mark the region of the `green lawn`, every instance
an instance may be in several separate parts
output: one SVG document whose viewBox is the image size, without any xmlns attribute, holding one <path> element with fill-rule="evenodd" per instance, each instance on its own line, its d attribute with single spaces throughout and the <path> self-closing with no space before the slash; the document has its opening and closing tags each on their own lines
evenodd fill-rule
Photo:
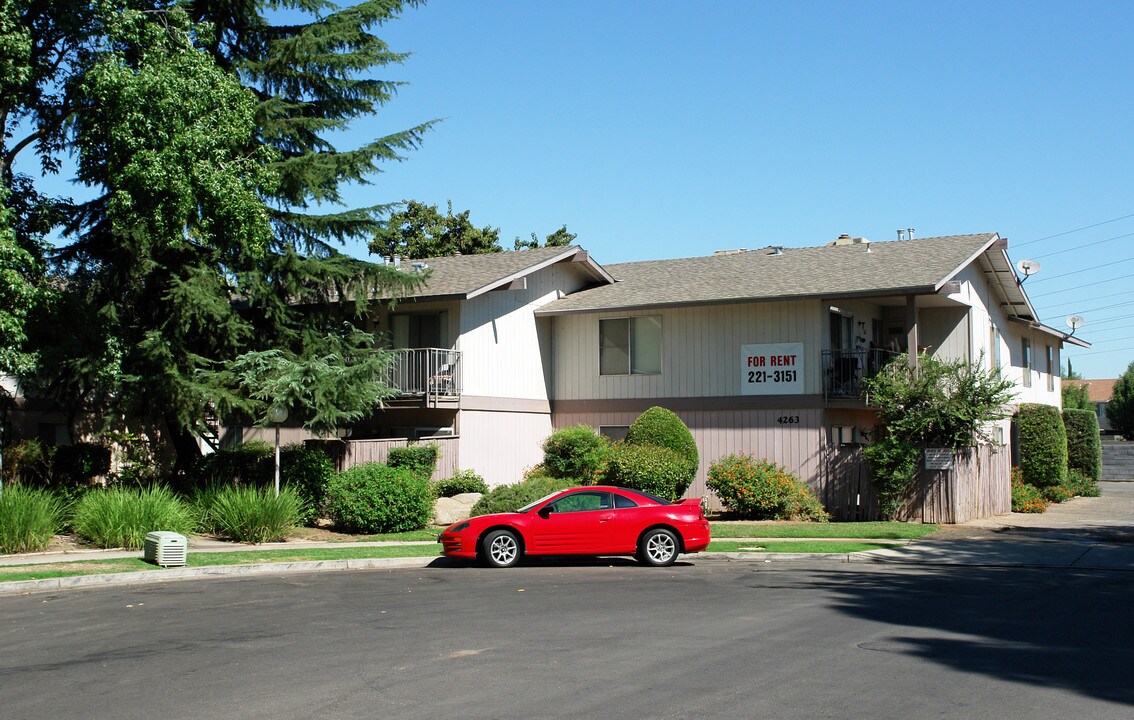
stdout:
<svg viewBox="0 0 1134 720">
<path fill-rule="evenodd" d="M 714 539 L 725 538 L 815 538 L 912 540 L 937 532 L 939 526 L 931 524 L 884 522 L 821 523 L 809 522 L 770 522 L 766 523 L 718 522 L 711 523 L 711 531 Z"/>
<path fill-rule="evenodd" d="M 812 554 L 827 553 L 842 554 L 896 547 L 891 543 L 850 542 L 822 540 L 816 541 L 789 541 L 754 542 L 734 541 L 712 541 L 707 549 L 708 552 L 744 552 L 767 553 L 803 553 Z"/>
</svg>

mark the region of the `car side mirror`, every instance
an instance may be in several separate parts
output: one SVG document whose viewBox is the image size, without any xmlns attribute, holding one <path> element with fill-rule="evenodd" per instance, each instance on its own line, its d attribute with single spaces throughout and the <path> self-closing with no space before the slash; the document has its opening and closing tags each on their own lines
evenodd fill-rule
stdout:
<svg viewBox="0 0 1134 720">
<path fill-rule="evenodd" d="M 537 515 L 546 520 L 553 511 L 553 508 L 550 506 L 544 506 L 537 511 Z"/>
</svg>

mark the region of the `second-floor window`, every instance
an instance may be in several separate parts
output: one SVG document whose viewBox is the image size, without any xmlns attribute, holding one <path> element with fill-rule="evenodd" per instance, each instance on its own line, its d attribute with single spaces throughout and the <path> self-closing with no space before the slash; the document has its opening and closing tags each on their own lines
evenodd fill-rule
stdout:
<svg viewBox="0 0 1134 720">
<path fill-rule="evenodd" d="M 1047 386 L 1048 391 L 1054 392 L 1055 387 L 1054 381 L 1056 373 L 1054 348 L 1050 345 L 1046 345 L 1046 352 Z"/>
<path fill-rule="evenodd" d="M 600 375 L 661 374 L 661 316 L 638 316 L 634 317 L 599 319 L 599 363 Z"/>
<path fill-rule="evenodd" d="M 1033 367 L 1031 340 L 1025 337 L 1022 341 L 1022 356 L 1023 378 L 1023 386 L 1027 387 L 1031 387 L 1032 383 L 1032 365 Z"/>
</svg>

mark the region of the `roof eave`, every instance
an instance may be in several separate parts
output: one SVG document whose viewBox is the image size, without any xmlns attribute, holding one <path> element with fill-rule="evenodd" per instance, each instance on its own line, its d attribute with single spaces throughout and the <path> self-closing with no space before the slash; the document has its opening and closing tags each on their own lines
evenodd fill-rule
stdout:
<svg viewBox="0 0 1134 720">
<path fill-rule="evenodd" d="M 550 258 L 493 281 L 464 295 L 462 299 L 471 299 L 504 286 L 549 266 L 567 260 L 571 260 L 580 263 L 584 268 L 583 272 L 597 279 L 603 280 L 608 284 L 614 283 L 614 279 L 599 265 L 591 259 L 588 252 L 581 247 L 573 246 L 568 246 L 560 253 Z"/>
</svg>

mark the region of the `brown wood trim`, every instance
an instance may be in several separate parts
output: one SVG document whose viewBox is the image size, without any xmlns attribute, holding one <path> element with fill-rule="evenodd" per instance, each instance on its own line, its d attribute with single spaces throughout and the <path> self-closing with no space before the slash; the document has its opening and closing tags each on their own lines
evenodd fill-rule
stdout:
<svg viewBox="0 0 1134 720">
<path fill-rule="evenodd" d="M 609 399 L 589 400 L 556 400 L 551 402 L 552 412 L 557 413 L 616 412 L 641 412 L 653 406 L 660 406 L 675 412 L 684 411 L 744 410 L 751 409 L 820 409 L 826 406 L 822 395 L 782 395 L 748 396 L 738 396 Z"/>
<path fill-rule="evenodd" d="M 550 414 L 552 409 L 548 400 L 501 397 L 462 395 L 460 401 L 460 410 L 527 413 Z"/>
</svg>

